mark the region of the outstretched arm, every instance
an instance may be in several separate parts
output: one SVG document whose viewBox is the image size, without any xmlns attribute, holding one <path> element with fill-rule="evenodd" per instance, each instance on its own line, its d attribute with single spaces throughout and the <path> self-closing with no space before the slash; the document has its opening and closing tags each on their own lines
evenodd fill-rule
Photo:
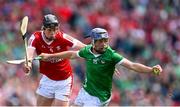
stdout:
<svg viewBox="0 0 180 107">
<path fill-rule="evenodd" d="M 73 59 L 78 57 L 77 52 L 79 51 L 63 51 L 63 52 L 51 54 L 42 53 L 38 56 L 42 57 L 42 60 L 46 60 L 50 58 L 56 57 L 57 58 L 69 59 Z"/>
<path fill-rule="evenodd" d="M 158 74 L 162 72 L 162 69 L 160 65 L 158 65 L 151 67 L 138 63 L 136 63 L 132 62 L 127 59 L 124 58 L 122 63 L 120 64 L 123 66 L 129 69 L 133 70 L 137 72 L 144 73 L 152 73 L 157 75 Z M 155 71 L 156 69 L 157 71 L 158 72 Z"/>
</svg>

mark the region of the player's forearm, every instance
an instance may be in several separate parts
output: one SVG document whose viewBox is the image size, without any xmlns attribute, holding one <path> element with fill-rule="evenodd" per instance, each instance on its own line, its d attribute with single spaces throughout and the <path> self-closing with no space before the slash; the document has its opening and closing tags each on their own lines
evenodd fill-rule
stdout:
<svg viewBox="0 0 180 107">
<path fill-rule="evenodd" d="M 131 62 L 131 61 L 125 58 L 122 60 L 121 66 L 122 64 L 123 66 L 136 72 L 144 73 L 148 72 L 152 72 L 152 67 L 149 67 L 142 64 L 138 63 Z"/>
<path fill-rule="evenodd" d="M 27 53 L 28 65 L 31 66 L 32 64 L 32 59 L 34 58 L 35 54 L 35 50 L 32 48 L 27 48 Z"/>
<path fill-rule="evenodd" d="M 153 69 L 151 68 L 153 67 L 149 67 L 139 63 L 133 63 L 131 67 L 131 69 L 137 72 L 146 73 L 152 72 Z"/>
<path fill-rule="evenodd" d="M 66 51 L 62 52 L 53 54 L 49 54 L 49 57 L 55 57 L 65 59 L 72 59 L 76 57 L 76 51 Z"/>
</svg>

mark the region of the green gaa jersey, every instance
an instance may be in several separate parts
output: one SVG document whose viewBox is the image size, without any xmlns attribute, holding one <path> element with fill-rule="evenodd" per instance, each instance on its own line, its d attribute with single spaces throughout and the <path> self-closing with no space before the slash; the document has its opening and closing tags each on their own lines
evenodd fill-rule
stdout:
<svg viewBox="0 0 180 107">
<path fill-rule="evenodd" d="M 86 78 L 83 87 L 90 95 L 98 97 L 102 102 L 106 101 L 110 98 L 111 94 L 112 86 L 112 79 L 115 69 L 115 65 L 123 59 L 123 57 L 119 54 L 117 53 L 109 47 L 107 49 L 104 53 L 98 56 L 97 56 L 91 52 L 91 49 L 92 45 L 87 45 L 87 46 L 81 49 L 78 53 L 78 55 L 86 60 Z"/>
</svg>

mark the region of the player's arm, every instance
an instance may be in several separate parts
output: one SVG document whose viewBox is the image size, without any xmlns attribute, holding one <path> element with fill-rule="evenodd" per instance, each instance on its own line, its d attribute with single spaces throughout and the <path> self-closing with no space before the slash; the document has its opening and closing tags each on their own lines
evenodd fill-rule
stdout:
<svg viewBox="0 0 180 107">
<path fill-rule="evenodd" d="M 24 69 L 25 73 L 29 73 L 31 71 L 32 67 L 32 60 L 35 56 L 36 55 L 36 51 L 34 50 L 36 50 L 34 46 L 34 42 L 33 44 L 35 38 L 33 34 L 28 41 L 27 54 L 28 64 L 26 65 L 25 63 L 25 71 Z"/>
<path fill-rule="evenodd" d="M 32 60 L 36 55 L 36 45 L 35 36 L 33 35 L 32 34 L 28 41 L 27 53 L 28 55 L 27 54 L 28 58 L 28 62 L 31 62 L 32 64 Z"/>
<path fill-rule="evenodd" d="M 80 49 L 86 46 L 86 45 L 73 37 L 66 34 L 62 35 L 65 36 L 63 37 L 73 42 L 74 44 L 73 48 Z"/>
<path fill-rule="evenodd" d="M 77 51 L 63 51 L 63 52 L 51 54 L 42 53 L 38 56 L 42 57 L 42 60 L 48 60 L 46 59 L 57 57 L 55 58 L 69 59 L 73 59 L 78 57 L 77 53 L 79 52 Z"/>
<path fill-rule="evenodd" d="M 35 48 L 31 47 L 28 47 L 27 49 L 28 59 L 28 63 L 31 63 L 27 65 L 32 65 L 32 59 L 35 57 L 36 53 Z"/>
<path fill-rule="evenodd" d="M 121 64 L 123 66 L 136 72 L 143 73 L 152 73 L 156 74 L 154 70 L 159 70 L 159 73 L 163 72 L 162 71 L 162 69 L 160 65 L 158 65 L 151 67 L 138 63 L 135 63 L 128 60 L 129 59 L 124 58 Z"/>
</svg>

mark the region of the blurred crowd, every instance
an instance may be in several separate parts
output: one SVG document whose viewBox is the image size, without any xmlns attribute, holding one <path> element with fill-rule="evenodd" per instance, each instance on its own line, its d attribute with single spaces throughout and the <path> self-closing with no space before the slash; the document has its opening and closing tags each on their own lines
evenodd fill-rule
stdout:
<svg viewBox="0 0 180 107">
<path fill-rule="evenodd" d="M 35 101 L 36 97 L 35 92 L 40 76 L 38 69 L 38 62 L 34 62 L 33 71 L 30 76 L 26 76 L 23 72 L 22 65 L 11 65 L 6 63 L 5 61 L 11 59 L 20 59 L 24 57 L 24 50 L 23 41 L 20 35 L 20 21 L 26 14 L 29 18 L 29 22 L 27 35 L 30 36 L 35 31 L 41 29 L 43 15 L 50 13 L 55 14 L 58 18 L 60 22 L 60 29 L 66 33 L 74 37 L 87 44 L 91 42 L 86 37 L 87 33 L 94 27 L 101 27 L 107 29 L 111 38 L 110 41 L 110 46 L 125 57 L 134 62 L 138 62 L 150 66 L 157 64 L 160 64 L 163 68 L 163 72 L 160 76 L 156 76 L 147 74 L 138 74 L 130 71 L 124 68 L 119 68 L 115 76 L 114 74 L 113 85 L 112 100 L 110 105 L 133 106 L 165 106 L 180 105 L 180 84 L 179 86 L 180 78 L 180 0 L 0 0 L 0 105 L 5 106 L 16 105 L 14 106 L 29 105 L 35 105 Z M 71 61 L 74 71 L 74 84 L 71 99 L 72 103 L 82 83 L 85 74 L 84 61 L 80 59 Z"/>
</svg>

